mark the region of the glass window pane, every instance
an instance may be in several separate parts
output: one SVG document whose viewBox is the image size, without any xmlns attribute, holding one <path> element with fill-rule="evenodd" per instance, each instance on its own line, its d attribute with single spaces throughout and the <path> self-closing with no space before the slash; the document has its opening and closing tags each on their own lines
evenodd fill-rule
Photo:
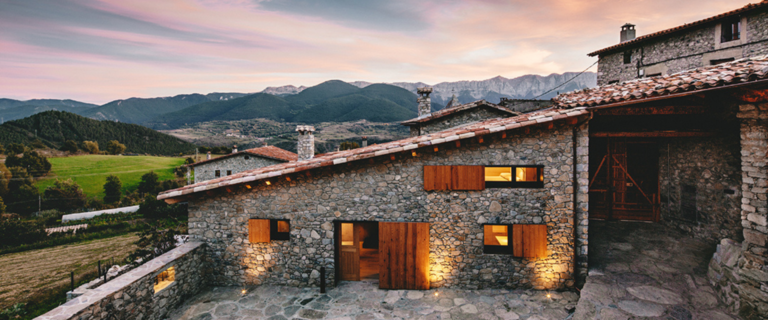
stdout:
<svg viewBox="0 0 768 320">
<path fill-rule="evenodd" d="M 516 168 L 516 181 L 521 182 L 536 182 L 537 180 L 537 168 L 535 167 L 520 167 Z"/>
<path fill-rule="evenodd" d="M 504 225 L 484 225 L 484 245 L 501 246 L 508 246 L 508 226 Z"/>
<path fill-rule="evenodd" d="M 288 221 L 277 221 L 277 232 L 289 232 L 289 225 Z"/>
<path fill-rule="evenodd" d="M 485 167 L 485 181 L 509 182 L 513 181 L 512 180 L 512 171 L 511 167 Z"/>
<path fill-rule="evenodd" d="M 353 246 L 354 244 L 354 227 L 353 223 L 342 223 L 341 226 L 341 245 L 346 246 Z"/>
</svg>

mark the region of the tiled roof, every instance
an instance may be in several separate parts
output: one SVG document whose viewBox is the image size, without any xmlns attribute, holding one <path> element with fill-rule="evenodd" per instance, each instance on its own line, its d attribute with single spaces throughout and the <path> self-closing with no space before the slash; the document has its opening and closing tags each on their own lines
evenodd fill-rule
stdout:
<svg viewBox="0 0 768 320">
<path fill-rule="evenodd" d="M 176 189 L 163 192 L 157 196 L 159 200 L 167 199 L 239 184 L 271 178 L 311 169 L 336 165 L 415 149 L 430 146 L 434 146 L 455 141 L 484 135 L 572 117 L 576 117 L 588 113 L 585 107 L 565 110 L 544 110 L 513 117 L 489 120 L 432 134 L 412 137 L 396 141 L 349 150 L 341 151 L 307 160 L 284 163 L 242 172 L 225 177 L 206 181 Z"/>
<path fill-rule="evenodd" d="M 265 147 L 254 148 L 245 150 L 235 153 L 228 154 L 220 157 L 209 159 L 191 164 L 187 165 L 193 167 L 203 164 L 206 164 L 212 162 L 229 158 L 235 156 L 248 154 L 252 155 L 266 158 L 281 161 L 294 161 L 298 160 L 298 154 L 273 146 L 263 146 Z"/>
<path fill-rule="evenodd" d="M 641 42 L 661 36 L 683 31 L 725 18 L 737 15 L 760 8 L 768 7 L 768 1 L 764 0 L 761 2 L 747 5 L 741 8 L 727 12 L 711 17 L 672 28 L 638 37 L 632 40 L 621 43 L 589 53 L 588 56 L 594 56 L 606 53 L 637 44 Z"/>
<path fill-rule="evenodd" d="M 521 114 L 496 104 L 491 103 L 484 100 L 479 100 L 474 102 L 460 105 L 447 107 L 445 108 L 420 117 L 405 121 L 400 124 L 405 125 L 413 125 L 418 123 L 422 123 L 430 121 L 447 116 L 448 115 L 467 110 L 483 106 L 487 106 L 507 113 L 513 116 Z"/>
<path fill-rule="evenodd" d="M 712 66 L 702 67 L 665 76 L 637 79 L 615 84 L 606 85 L 594 88 L 575 91 L 559 95 L 553 99 L 555 106 L 561 108 L 590 107 L 670 95 L 674 94 L 761 80 L 768 78 L 768 56 L 758 56 Z"/>
</svg>

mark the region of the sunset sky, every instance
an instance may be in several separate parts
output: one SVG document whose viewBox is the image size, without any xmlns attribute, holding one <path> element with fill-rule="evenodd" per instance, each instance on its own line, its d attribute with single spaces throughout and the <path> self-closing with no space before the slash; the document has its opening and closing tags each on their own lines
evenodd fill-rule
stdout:
<svg viewBox="0 0 768 320">
<path fill-rule="evenodd" d="M 185 93 L 231 92 L 258 92 L 266 87 L 291 84 L 311 86 L 330 79 L 377 82 L 421 81 L 432 84 L 445 81 L 482 80 L 499 75 L 510 78 L 526 74 L 548 74 L 582 70 L 595 62 L 587 53 L 618 43 L 620 26 L 626 22 L 636 23 L 639 36 L 732 10 L 759 0 L 515 0 L 511 1 L 293 0 L 0 0 L 0 97 L 23 100 L 37 98 L 71 99 L 100 104 L 121 98 L 168 96 Z"/>
</svg>

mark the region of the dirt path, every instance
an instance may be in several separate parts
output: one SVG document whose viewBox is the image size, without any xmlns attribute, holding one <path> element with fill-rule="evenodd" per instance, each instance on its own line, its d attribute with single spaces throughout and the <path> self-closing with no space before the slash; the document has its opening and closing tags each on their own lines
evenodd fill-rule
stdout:
<svg viewBox="0 0 768 320">
<path fill-rule="evenodd" d="M 131 234 L 116 237 L 23 252 L 4 255 L 0 256 L 0 310 L 5 308 L 15 303 L 25 301 L 37 292 L 70 284 L 70 272 L 74 271 L 76 275 L 96 269 L 97 260 L 116 259 L 123 259 L 136 248 L 133 244 L 139 237 Z"/>
</svg>

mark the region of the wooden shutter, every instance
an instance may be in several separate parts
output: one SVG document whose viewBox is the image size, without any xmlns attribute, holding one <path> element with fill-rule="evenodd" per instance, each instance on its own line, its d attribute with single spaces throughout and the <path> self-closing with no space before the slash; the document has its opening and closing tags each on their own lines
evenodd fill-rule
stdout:
<svg viewBox="0 0 768 320">
<path fill-rule="evenodd" d="M 395 289 L 428 290 L 430 286 L 429 279 L 429 223 L 379 222 L 379 261 L 380 265 L 379 284 L 381 289 Z"/>
<path fill-rule="evenodd" d="M 547 225 L 524 224 L 526 225 L 517 224 L 513 226 L 512 242 L 513 244 L 513 257 L 538 258 L 545 258 L 547 255 Z"/>
<path fill-rule="evenodd" d="M 249 228 L 248 237 L 250 243 L 270 243 L 270 219 L 250 219 L 248 224 Z"/>
<path fill-rule="evenodd" d="M 451 166 L 451 190 L 484 190 L 485 188 L 484 166 Z"/>
<path fill-rule="evenodd" d="M 451 184 L 451 166 L 424 166 L 424 191 L 446 190 L 450 190 Z"/>
</svg>

